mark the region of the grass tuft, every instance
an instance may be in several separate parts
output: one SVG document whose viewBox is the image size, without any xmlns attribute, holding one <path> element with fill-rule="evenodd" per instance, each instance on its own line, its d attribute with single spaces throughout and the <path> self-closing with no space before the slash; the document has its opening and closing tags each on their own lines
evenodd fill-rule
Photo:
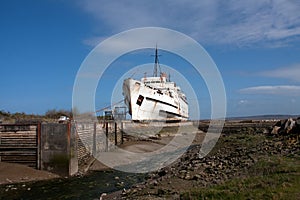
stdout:
<svg viewBox="0 0 300 200">
<path fill-rule="evenodd" d="M 292 158 L 286 157 L 284 158 L 277 155 L 277 156 L 268 157 L 268 159 L 263 159 L 259 161 L 253 166 L 251 167 L 247 176 L 243 178 L 236 178 L 223 183 L 224 184 L 212 186 L 207 188 L 197 188 L 181 194 L 181 199 L 300 199 L 300 162 L 299 158 Z"/>
</svg>

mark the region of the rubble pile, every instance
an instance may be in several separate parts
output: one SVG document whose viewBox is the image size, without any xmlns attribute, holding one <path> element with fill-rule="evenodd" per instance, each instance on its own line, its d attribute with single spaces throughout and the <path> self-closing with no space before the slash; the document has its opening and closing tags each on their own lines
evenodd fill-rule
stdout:
<svg viewBox="0 0 300 200">
<path fill-rule="evenodd" d="M 203 158 L 199 156 L 200 145 L 196 145 L 191 148 L 178 160 L 170 166 L 164 168 L 159 171 L 149 174 L 148 180 L 144 183 L 140 184 L 135 187 L 123 192 L 123 197 L 141 196 L 145 195 L 145 191 L 152 196 L 158 196 L 171 195 L 175 198 L 178 198 L 180 194 L 179 190 L 174 186 L 175 182 L 184 185 L 188 185 L 200 187 L 206 187 L 215 184 L 219 184 L 229 179 L 236 177 L 240 177 L 248 173 L 248 170 L 259 161 L 262 156 L 280 155 L 281 156 L 300 155 L 300 144 L 299 140 L 300 130 L 300 118 L 295 120 L 289 119 L 277 122 L 269 133 L 254 133 L 250 134 L 246 130 L 244 134 L 223 134 L 219 140 L 217 146 L 210 154 Z"/>
<path fill-rule="evenodd" d="M 271 130 L 271 134 L 277 135 L 298 135 L 299 137 L 300 131 L 300 117 L 299 117 L 295 120 L 291 118 L 284 120 L 278 121 L 274 126 L 272 132 Z"/>
</svg>

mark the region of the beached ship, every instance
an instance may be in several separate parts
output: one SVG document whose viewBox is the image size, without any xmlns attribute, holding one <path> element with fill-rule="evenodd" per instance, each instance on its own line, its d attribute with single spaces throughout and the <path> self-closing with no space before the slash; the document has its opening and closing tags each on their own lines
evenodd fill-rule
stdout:
<svg viewBox="0 0 300 200">
<path fill-rule="evenodd" d="M 181 90 L 179 86 L 177 86 L 175 82 L 170 81 L 166 73 L 158 72 L 158 69 L 160 69 L 158 57 L 158 51 L 156 47 L 155 53 L 155 57 L 154 72 L 152 77 L 144 77 L 140 80 L 135 80 L 131 78 L 125 79 L 123 83 L 123 89 L 124 101 L 128 108 L 133 121 L 183 121 L 187 120 L 189 116 L 188 111 L 188 104 L 187 99 L 185 95 Z"/>
</svg>

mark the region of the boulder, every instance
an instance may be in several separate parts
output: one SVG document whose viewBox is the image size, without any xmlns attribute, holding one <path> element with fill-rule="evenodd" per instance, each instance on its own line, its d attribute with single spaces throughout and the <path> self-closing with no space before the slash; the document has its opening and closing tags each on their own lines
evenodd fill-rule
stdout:
<svg viewBox="0 0 300 200">
<path fill-rule="evenodd" d="M 296 120 L 296 125 L 300 126 L 300 118 L 299 116 Z"/>
<path fill-rule="evenodd" d="M 276 135 L 300 135 L 300 117 L 299 117 L 295 120 L 291 118 L 284 120 L 278 121 L 273 127 L 271 134 Z"/>
<path fill-rule="evenodd" d="M 294 127 L 295 129 L 296 124 L 296 120 L 295 122 L 292 118 L 289 118 L 286 123 L 285 126 L 286 133 L 289 133 Z"/>
<path fill-rule="evenodd" d="M 276 135 L 279 133 L 279 129 L 281 129 L 281 127 L 279 126 L 274 126 L 271 132 L 271 134 Z"/>
</svg>

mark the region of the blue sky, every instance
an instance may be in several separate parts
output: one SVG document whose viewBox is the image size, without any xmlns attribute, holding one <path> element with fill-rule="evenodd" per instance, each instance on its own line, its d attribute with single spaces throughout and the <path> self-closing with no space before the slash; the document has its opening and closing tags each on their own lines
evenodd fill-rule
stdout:
<svg viewBox="0 0 300 200">
<path fill-rule="evenodd" d="M 80 1 L 46 0 L 42 1 L 34 0 L 22 1 L 12 0 L 0 1 L 0 64 L 1 68 L 0 91 L 0 110 L 42 114 L 49 109 L 70 109 L 72 105 L 72 90 L 77 71 L 87 55 L 98 43 L 114 34 L 133 28 L 149 26 L 165 27 L 179 31 L 195 39 L 205 48 L 217 65 L 223 78 L 227 95 L 227 116 L 240 116 L 270 114 L 300 114 L 300 2 L 283 0 L 215 1 L 211 0 L 193 1 L 170 0 L 154 1 L 125 0 L 121 1 L 84 0 Z M 154 60 L 150 55 L 151 49 L 123 56 L 106 72 L 105 76 L 109 80 L 114 77 L 118 67 L 122 67 L 128 70 L 143 62 L 148 63 Z M 115 86 L 113 82 L 99 83 L 99 89 L 96 96 L 96 110 L 110 104 L 111 90 Z M 196 90 L 203 118 L 209 117 L 210 100 L 204 85 Z M 172 65 L 173 58 L 171 54 L 162 52 L 161 62 Z M 197 83 L 202 80 L 191 79 L 191 84 Z M 184 63 L 180 63 L 178 70 L 182 67 L 188 67 Z"/>
</svg>

